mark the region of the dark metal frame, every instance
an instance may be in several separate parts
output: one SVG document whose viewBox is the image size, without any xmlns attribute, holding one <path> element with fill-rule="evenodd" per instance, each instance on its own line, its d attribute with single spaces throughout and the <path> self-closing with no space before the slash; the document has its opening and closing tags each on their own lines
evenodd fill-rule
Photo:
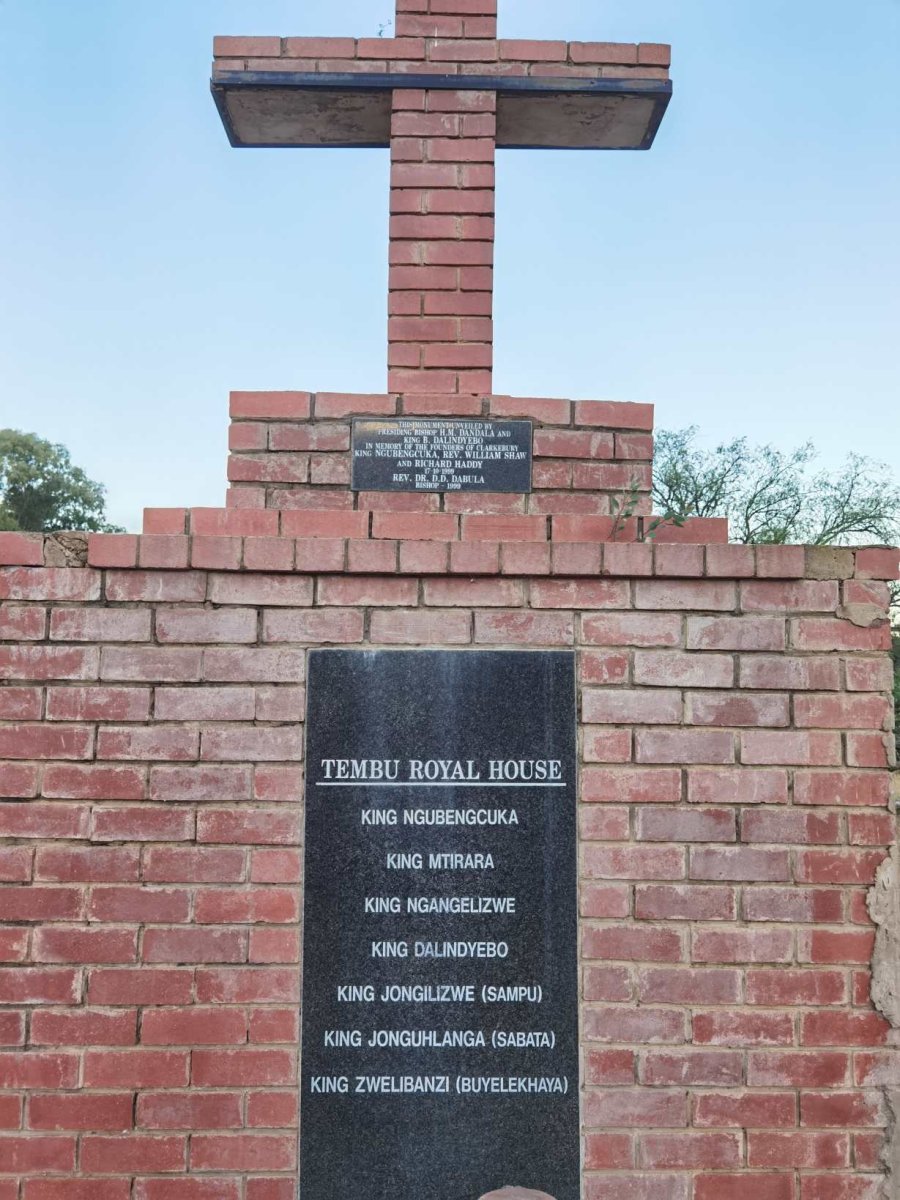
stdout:
<svg viewBox="0 0 900 1200">
<path fill-rule="evenodd" d="M 228 92 L 243 90 L 296 90 L 371 93 L 404 89 L 493 91 L 499 95 L 562 94 L 650 97 L 656 101 L 647 131 L 638 149 L 645 150 L 651 148 L 672 95 L 672 82 L 667 80 L 613 79 L 446 75 L 382 74 L 228 71 L 217 74 L 211 81 L 211 91 L 231 145 L 237 148 L 248 148 L 248 144 L 238 140 L 228 110 Z M 342 143 L 330 147 L 320 144 L 251 143 L 250 148 L 389 148 L 389 139 L 382 142 Z M 523 146 L 505 147 L 498 142 L 498 149 L 566 149 L 570 147 Z M 596 149 L 589 147 L 571 147 L 571 149 Z"/>
</svg>

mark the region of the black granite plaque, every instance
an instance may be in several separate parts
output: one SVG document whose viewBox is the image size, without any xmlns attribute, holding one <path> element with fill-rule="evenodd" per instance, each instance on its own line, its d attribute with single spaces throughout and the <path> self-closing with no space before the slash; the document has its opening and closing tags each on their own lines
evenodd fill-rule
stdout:
<svg viewBox="0 0 900 1200">
<path fill-rule="evenodd" d="M 579 1068 L 577 1032 L 576 785 L 574 656 L 565 652 L 318 650 L 310 654 L 307 748 L 302 1035 L 301 1200 L 413 1197 L 417 1200 L 474 1200 L 507 1184 L 532 1189 L 562 1200 L 579 1198 Z"/>
<path fill-rule="evenodd" d="M 476 492 L 530 492 L 532 487 L 532 424 L 526 420 L 495 421 L 491 420 L 421 419 L 409 417 L 386 419 L 356 418 L 352 424 L 352 489 L 372 491 L 433 492 L 457 491 Z"/>
</svg>

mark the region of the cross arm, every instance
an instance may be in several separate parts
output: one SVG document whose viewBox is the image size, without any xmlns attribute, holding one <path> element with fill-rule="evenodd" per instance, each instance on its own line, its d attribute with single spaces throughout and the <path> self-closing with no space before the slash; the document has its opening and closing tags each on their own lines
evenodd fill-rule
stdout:
<svg viewBox="0 0 900 1200">
<path fill-rule="evenodd" d="M 668 46 L 586 43 L 427 39 L 217 38 L 212 83 L 213 94 L 233 146 L 388 146 L 390 138 L 391 93 L 402 88 L 495 91 L 497 95 L 497 146 L 503 148 L 647 149 L 652 143 L 671 95 Z M 458 62 L 461 44 L 466 46 L 466 60 Z"/>
</svg>

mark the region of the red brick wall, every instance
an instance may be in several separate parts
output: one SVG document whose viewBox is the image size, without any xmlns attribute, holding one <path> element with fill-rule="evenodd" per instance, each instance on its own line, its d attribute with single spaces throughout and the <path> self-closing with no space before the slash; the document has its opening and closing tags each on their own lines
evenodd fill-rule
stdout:
<svg viewBox="0 0 900 1200">
<path fill-rule="evenodd" d="M 511 540 L 508 524 L 483 539 L 298 537 L 206 533 L 92 536 L 85 568 L 41 567 L 56 545 L 37 536 L 0 535 L 0 640 L 0 912 L 0 1200 L 292 1200 L 295 1192 L 304 686 L 306 648 L 318 645 L 572 647 L 578 650 L 581 726 L 580 867 L 586 1200 L 876 1200 L 888 1087 L 899 1079 L 887 1027 L 867 999 L 873 938 L 864 896 L 895 834 L 888 794 L 889 690 L 885 582 L 898 568 L 892 551 Z"/>
</svg>

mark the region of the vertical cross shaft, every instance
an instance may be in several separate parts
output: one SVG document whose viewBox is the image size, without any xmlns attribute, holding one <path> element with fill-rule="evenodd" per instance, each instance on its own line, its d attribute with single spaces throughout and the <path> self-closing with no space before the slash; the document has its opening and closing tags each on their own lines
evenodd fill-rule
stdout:
<svg viewBox="0 0 900 1200">
<path fill-rule="evenodd" d="M 396 90 L 392 93 L 388 387 L 390 392 L 475 394 L 491 392 L 496 93 L 492 91 Z M 397 0 L 396 36 L 445 38 L 448 74 L 458 62 L 485 56 L 483 39 L 496 39 L 497 0 Z"/>
<path fill-rule="evenodd" d="M 477 410 L 477 398 L 492 391 L 492 314 L 495 166 L 495 148 L 647 149 L 652 143 L 671 93 L 668 46 L 497 39 L 497 0 L 397 0 L 395 38 L 218 38 L 213 90 L 233 145 L 391 146 L 388 391 L 427 397 L 461 396 L 457 410 Z"/>
</svg>

